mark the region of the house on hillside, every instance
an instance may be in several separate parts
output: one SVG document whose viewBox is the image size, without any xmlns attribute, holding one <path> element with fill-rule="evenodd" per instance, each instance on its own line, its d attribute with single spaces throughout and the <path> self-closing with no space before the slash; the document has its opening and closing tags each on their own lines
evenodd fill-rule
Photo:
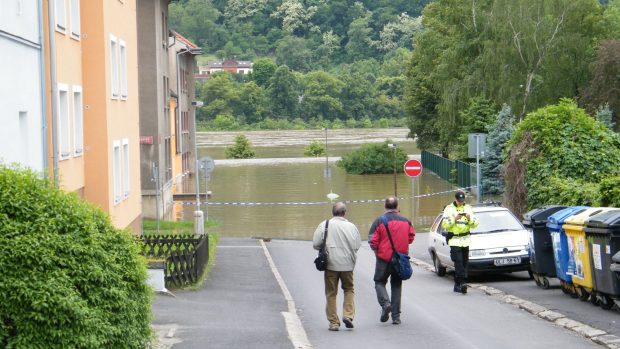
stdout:
<svg viewBox="0 0 620 349">
<path fill-rule="evenodd" d="M 243 75 L 251 74 L 252 70 L 253 62 L 251 61 L 223 60 L 225 61 L 210 61 L 207 65 L 199 66 L 199 73 L 195 76 L 199 79 L 204 79 L 208 78 L 212 74 L 221 71 L 226 71 L 232 73 Z"/>
</svg>

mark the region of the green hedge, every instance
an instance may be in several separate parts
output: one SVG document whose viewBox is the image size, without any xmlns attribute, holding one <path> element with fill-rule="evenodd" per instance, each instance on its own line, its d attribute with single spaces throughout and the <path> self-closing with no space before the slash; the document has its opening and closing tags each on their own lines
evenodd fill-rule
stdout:
<svg viewBox="0 0 620 349">
<path fill-rule="evenodd" d="M 371 143 L 362 145 L 359 149 L 345 155 L 337 162 L 337 166 L 344 168 L 347 173 L 356 174 L 384 174 L 393 173 L 395 164 L 396 173 L 403 173 L 403 165 L 408 159 L 407 154 L 401 148 L 391 149 L 387 146 L 391 141 L 387 140 L 382 143 Z"/>
<path fill-rule="evenodd" d="M 140 255 L 139 245 L 129 233 L 114 228 L 106 214 L 81 200 L 74 194 L 68 194 L 54 188 L 32 171 L 0 166 L 0 289 L 0 348 L 145 348 L 151 339 L 150 323 L 152 291 L 146 283 L 147 276 L 145 260 Z"/>
</svg>

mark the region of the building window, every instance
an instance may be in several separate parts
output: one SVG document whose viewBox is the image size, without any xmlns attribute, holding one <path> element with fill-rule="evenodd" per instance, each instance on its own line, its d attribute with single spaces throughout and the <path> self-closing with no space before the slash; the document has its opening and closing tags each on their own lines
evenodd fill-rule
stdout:
<svg viewBox="0 0 620 349">
<path fill-rule="evenodd" d="M 58 84 L 58 135 L 59 139 L 58 140 L 60 156 L 60 159 L 67 159 L 70 155 L 70 144 L 69 105 L 68 86 L 64 84 Z"/>
<path fill-rule="evenodd" d="M 79 39 L 81 34 L 80 27 L 81 24 L 80 19 L 80 0 L 69 0 L 70 12 L 71 37 L 76 38 L 74 39 Z"/>
<path fill-rule="evenodd" d="M 74 148 L 74 152 L 75 156 L 83 154 L 83 138 L 84 140 L 83 131 L 83 103 L 82 90 L 81 86 L 73 86 L 73 114 Z"/>
<path fill-rule="evenodd" d="M 164 140 L 164 144 L 165 150 L 164 149 L 165 159 L 165 178 L 166 182 L 170 181 L 172 178 L 172 169 L 171 148 L 171 141 L 170 137 L 166 137 Z"/>
<path fill-rule="evenodd" d="M 55 9 L 54 13 L 56 24 L 56 30 L 63 33 L 66 33 L 66 0 L 54 0 L 54 9 Z"/>
<path fill-rule="evenodd" d="M 120 141 L 116 140 L 117 141 L 113 141 L 113 190 L 114 204 L 120 203 L 122 196 L 122 169 L 121 150 L 121 146 Z"/>
<path fill-rule="evenodd" d="M 127 99 L 128 92 L 127 69 L 127 57 L 126 46 L 125 42 L 121 40 L 119 43 L 120 49 L 120 74 L 121 96 L 122 99 Z"/>
<path fill-rule="evenodd" d="M 110 36 L 110 78 L 112 98 L 116 100 L 119 96 L 119 72 L 118 49 L 118 45 L 117 38 L 111 35 Z"/>
<path fill-rule="evenodd" d="M 123 139 L 122 142 L 122 177 L 123 175 L 122 182 L 122 186 L 123 198 L 128 198 L 130 191 L 130 173 L 129 150 L 128 139 Z"/>
<path fill-rule="evenodd" d="M 161 16 L 162 20 L 162 24 L 161 22 L 162 28 L 162 47 L 166 49 L 167 51 L 168 47 L 168 24 L 167 20 L 168 20 L 166 15 L 163 11 Z"/>
</svg>

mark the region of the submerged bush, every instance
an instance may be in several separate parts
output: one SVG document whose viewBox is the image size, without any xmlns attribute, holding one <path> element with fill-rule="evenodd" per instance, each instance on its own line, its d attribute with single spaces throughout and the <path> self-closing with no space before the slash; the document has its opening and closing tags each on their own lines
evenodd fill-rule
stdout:
<svg viewBox="0 0 620 349">
<path fill-rule="evenodd" d="M 31 171 L 0 166 L 0 271 L 0 348 L 144 348 L 150 340 L 151 301 L 152 291 L 146 283 L 146 265 L 136 241 L 128 232 L 114 228 L 107 215 L 100 210 L 82 201 L 74 194 L 69 194 L 53 188 L 50 184 Z"/>
<path fill-rule="evenodd" d="M 404 164 L 408 159 L 407 155 L 401 148 L 391 149 L 388 146 L 391 140 L 387 140 L 383 143 L 371 143 L 362 145 L 359 149 L 345 155 L 337 162 L 337 166 L 344 168 L 347 173 L 356 174 L 382 174 L 393 173 L 395 167 L 397 172 L 402 173 Z"/>
</svg>

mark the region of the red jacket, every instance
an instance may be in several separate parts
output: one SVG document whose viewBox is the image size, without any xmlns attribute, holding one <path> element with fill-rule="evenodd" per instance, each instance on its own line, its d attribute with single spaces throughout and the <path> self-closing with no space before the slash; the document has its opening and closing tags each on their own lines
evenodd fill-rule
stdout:
<svg viewBox="0 0 620 349">
<path fill-rule="evenodd" d="M 398 252 L 408 254 L 409 249 L 408 245 L 412 243 L 415 237 L 415 231 L 410 221 L 397 213 L 392 211 L 389 211 L 384 214 L 387 219 L 389 231 L 395 248 Z M 393 250 L 381 217 L 378 217 L 373 223 L 370 229 L 368 239 L 370 247 L 375 251 L 376 257 L 388 263 L 392 258 Z"/>
</svg>

